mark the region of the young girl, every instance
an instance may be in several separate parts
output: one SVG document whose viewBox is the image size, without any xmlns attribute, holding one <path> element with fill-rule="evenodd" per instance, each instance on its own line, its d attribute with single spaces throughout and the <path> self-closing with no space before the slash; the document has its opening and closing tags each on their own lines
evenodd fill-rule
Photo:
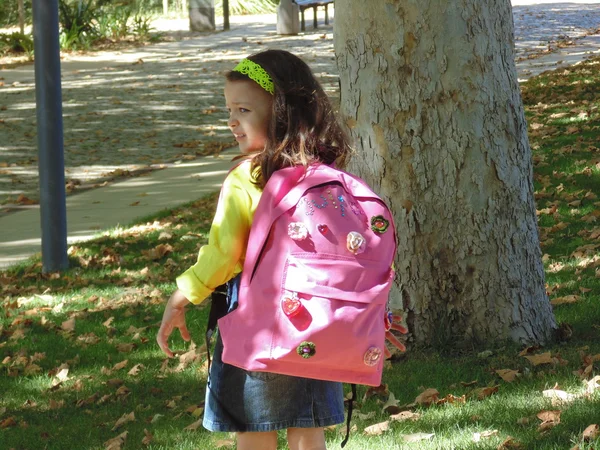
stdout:
<svg viewBox="0 0 600 450">
<path fill-rule="evenodd" d="M 350 150 L 348 138 L 338 124 L 328 98 L 308 67 L 301 59 L 286 51 L 268 50 L 248 57 L 226 75 L 225 90 L 226 105 L 230 114 L 228 125 L 239 145 L 244 161 L 231 171 L 224 182 L 207 244 L 200 249 L 197 263 L 177 279 L 178 288 L 167 302 L 157 339 L 159 346 L 170 357 L 174 356 L 166 341 L 176 327 L 186 341 L 191 339 L 185 323 L 186 304 L 200 304 L 220 285 L 229 281 L 229 312 L 237 307 L 237 288 L 244 261 L 247 242 L 254 214 L 265 184 L 276 170 L 293 165 L 307 166 L 316 162 L 343 167 Z M 290 450 L 325 450 L 324 427 L 344 422 L 344 397 L 341 383 L 308 379 L 261 372 L 251 372 L 223 363 L 221 359 L 223 345 L 219 336 L 216 342 L 207 390 L 203 425 L 210 431 L 237 432 L 237 450 L 276 450 L 278 429 L 286 429 Z"/>
</svg>

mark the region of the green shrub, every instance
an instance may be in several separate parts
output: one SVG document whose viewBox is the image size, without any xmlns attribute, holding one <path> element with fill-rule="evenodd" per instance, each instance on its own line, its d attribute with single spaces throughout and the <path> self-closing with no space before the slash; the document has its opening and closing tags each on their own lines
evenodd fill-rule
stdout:
<svg viewBox="0 0 600 450">
<path fill-rule="evenodd" d="M 31 35 L 18 32 L 14 32 L 9 34 L 0 34 L 0 54 L 26 54 L 30 56 L 33 56 L 34 46 L 33 39 Z"/>
<path fill-rule="evenodd" d="M 136 14 L 132 20 L 132 24 L 131 31 L 135 38 L 141 40 L 150 40 L 152 32 L 154 29 L 151 25 L 151 17 L 141 14 Z"/>
<path fill-rule="evenodd" d="M 62 30 L 67 30 L 71 33 L 86 34 L 93 34 L 97 31 L 95 24 L 98 7 L 93 0 L 59 0 L 59 19 Z"/>
<path fill-rule="evenodd" d="M 98 34 L 103 37 L 115 40 L 121 39 L 129 35 L 129 28 L 128 24 L 132 15 L 132 9 L 128 6 L 116 5 L 118 6 L 109 6 L 103 7 L 96 21 Z"/>
</svg>

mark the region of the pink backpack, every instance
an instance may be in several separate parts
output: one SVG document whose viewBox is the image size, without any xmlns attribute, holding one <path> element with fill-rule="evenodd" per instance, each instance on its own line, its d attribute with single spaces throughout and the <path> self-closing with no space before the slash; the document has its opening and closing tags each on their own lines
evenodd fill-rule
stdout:
<svg viewBox="0 0 600 450">
<path fill-rule="evenodd" d="M 276 171 L 267 183 L 256 211 L 251 229 L 240 286 L 238 308 L 218 321 L 224 347 L 222 358 L 224 362 L 250 371 L 263 371 L 309 378 L 375 386 L 380 385 L 384 358 L 385 332 L 391 324 L 386 305 L 394 274 L 392 265 L 396 249 L 395 231 L 390 211 L 383 202 L 362 180 L 345 172 L 322 164 L 310 166 L 306 171 L 301 165 Z"/>
</svg>

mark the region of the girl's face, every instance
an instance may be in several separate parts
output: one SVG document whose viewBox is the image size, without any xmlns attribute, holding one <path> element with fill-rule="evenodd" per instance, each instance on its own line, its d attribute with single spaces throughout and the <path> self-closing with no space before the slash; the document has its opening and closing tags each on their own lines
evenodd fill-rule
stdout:
<svg viewBox="0 0 600 450">
<path fill-rule="evenodd" d="M 257 84 L 251 80 L 233 81 L 226 80 L 224 92 L 229 116 L 228 125 L 240 147 L 240 151 L 244 154 L 264 149 L 267 142 L 267 134 L 269 123 L 271 118 L 272 96 Z"/>
</svg>

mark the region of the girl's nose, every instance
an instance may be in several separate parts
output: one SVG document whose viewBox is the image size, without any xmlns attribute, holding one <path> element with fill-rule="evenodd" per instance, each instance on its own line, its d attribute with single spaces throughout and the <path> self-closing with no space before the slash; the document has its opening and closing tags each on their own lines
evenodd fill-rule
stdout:
<svg viewBox="0 0 600 450">
<path fill-rule="evenodd" d="M 235 127 L 238 123 L 237 119 L 230 115 L 230 116 L 227 123 L 229 128 L 231 128 Z"/>
</svg>

